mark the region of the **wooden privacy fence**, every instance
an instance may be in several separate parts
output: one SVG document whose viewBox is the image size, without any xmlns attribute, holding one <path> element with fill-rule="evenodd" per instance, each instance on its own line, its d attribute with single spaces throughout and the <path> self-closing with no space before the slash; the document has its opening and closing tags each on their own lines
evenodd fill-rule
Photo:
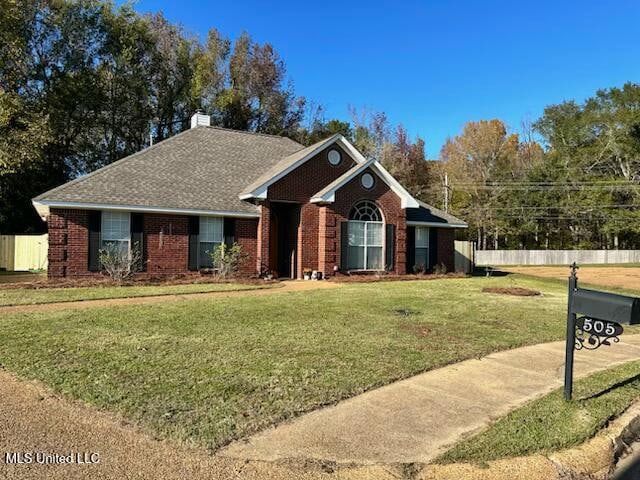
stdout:
<svg viewBox="0 0 640 480">
<path fill-rule="evenodd" d="M 640 250 L 475 250 L 475 265 L 486 266 L 515 265 L 569 265 L 574 262 L 581 264 L 615 264 L 640 263 Z"/>
<path fill-rule="evenodd" d="M 47 268 L 48 243 L 48 237 L 45 233 L 44 235 L 0 235 L 0 270 L 13 271 L 20 271 L 41 270 Z"/>
<path fill-rule="evenodd" d="M 454 241 L 454 256 L 455 272 L 471 273 L 473 271 L 474 261 L 474 246 L 473 242 L 465 241 Z"/>
</svg>

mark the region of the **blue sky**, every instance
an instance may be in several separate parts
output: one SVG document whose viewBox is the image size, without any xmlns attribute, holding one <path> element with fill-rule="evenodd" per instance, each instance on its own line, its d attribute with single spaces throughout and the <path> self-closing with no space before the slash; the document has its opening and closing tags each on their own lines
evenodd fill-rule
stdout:
<svg viewBox="0 0 640 480">
<path fill-rule="evenodd" d="M 167 18 L 184 26 L 187 31 L 204 37 L 211 26 L 232 38 L 247 30 L 257 42 L 271 42 L 285 61 L 297 93 L 325 107 L 327 117 L 349 119 L 348 104 L 386 112 L 391 122 L 404 124 L 412 135 L 420 135 L 426 140 L 428 157 L 435 158 L 446 138 L 457 134 L 466 121 L 501 117 L 513 130 L 519 130 L 522 119 L 539 117 L 546 105 L 569 99 L 583 100 L 600 88 L 619 86 L 628 81 L 640 82 L 639 40 L 640 1 L 538 1 L 534 2 L 464 1 L 383 2 L 377 1 L 273 2 L 245 1 L 142 0 L 135 4 L 139 12 L 163 11 Z"/>
</svg>

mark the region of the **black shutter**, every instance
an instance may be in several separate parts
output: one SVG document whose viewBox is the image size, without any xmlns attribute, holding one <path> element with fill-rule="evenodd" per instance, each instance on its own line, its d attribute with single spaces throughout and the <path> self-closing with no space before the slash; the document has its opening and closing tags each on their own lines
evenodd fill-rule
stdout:
<svg viewBox="0 0 640 480">
<path fill-rule="evenodd" d="M 193 271 L 198 270 L 199 266 L 198 264 L 199 242 L 199 216 L 190 216 L 188 226 L 188 234 L 189 238 L 188 242 L 189 246 L 188 257 L 188 269 Z"/>
<path fill-rule="evenodd" d="M 100 263 L 99 256 L 101 232 L 101 211 L 90 210 L 92 211 L 88 211 L 88 232 L 89 236 L 88 241 L 88 271 L 96 272 L 100 270 Z"/>
<path fill-rule="evenodd" d="M 145 270 L 146 264 L 146 247 L 144 243 L 143 224 L 143 213 L 131 213 L 131 245 L 132 253 L 137 254 L 139 260 L 133 266 L 133 270 L 137 272 L 141 272 Z"/>
<path fill-rule="evenodd" d="M 415 227 L 407 227 L 406 239 L 407 243 L 406 248 L 407 262 L 406 266 L 407 270 L 407 273 L 412 274 L 416 272 L 414 272 L 415 260 Z"/>
<path fill-rule="evenodd" d="M 432 272 L 437 265 L 438 253 L 437 242 L 438 230 L 433 227 L 429 229 L 429 267 Z"/>
<path fill-rule="evenodd" d="M 395 225 L 391 224 L 386 224 L 386 239 L 385 243 L 386 249 L 386 264 L 385 266 L 387 270 L 392 271 L 394 270 L 395 266 Z"/>
<path fill-rule="evenodd" d="M 348 222 L 341 222 L 340 236 L 341 240 L 340 249 L 340 270 L 345 273 L 348 270 L 349 260 L 348 261 L 349 253 L 349 247 L 348 226 Z"/>
<path fill-rule="evenodd" d="M 235 241 L 235 218 L 224 218 L 223 233 L 224 231 L 224 242 L 227 247 L 231 247 Z"/>
</svg>

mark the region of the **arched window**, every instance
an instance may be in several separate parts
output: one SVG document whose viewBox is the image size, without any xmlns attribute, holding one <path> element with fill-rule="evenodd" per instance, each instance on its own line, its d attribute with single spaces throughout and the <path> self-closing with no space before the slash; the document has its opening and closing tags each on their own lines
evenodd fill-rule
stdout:
<svg viewBox="0 0 640 480">
<path fill-rule="evenodd" d="M 350 212 L 348 224 L 348 238 L 349 242 L 348 263 L 347 268 L 351 270 L 381 270 L 384 268 L 383 247 L 383 235 L 384 227 L 382 215 L 378 207 L 371 201 L 366 200 L 358 203 L 353 206 Z"/>
<path fill-rule="evenodd" d="M 365 221 L 369 221 L 382 222 L 382 217 L 380 211 L 377 206 L 372 201 L 364 200 L 354 205 L 351 210 L 349 217 L 350 220 Z"/>
</svg>

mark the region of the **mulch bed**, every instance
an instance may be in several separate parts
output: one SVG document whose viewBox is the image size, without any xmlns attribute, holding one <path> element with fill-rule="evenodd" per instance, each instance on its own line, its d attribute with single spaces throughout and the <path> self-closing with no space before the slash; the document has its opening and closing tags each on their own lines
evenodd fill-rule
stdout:
<svg viewBox="0 0 640 480">
<path fill-rule="evenodd" d="M 187 275 L 145 275 L 137 276 L 122 282 L 115 282 L 106 276 L 98 275 L 87 278 L 57 279 L 50 279 L 44 278 L 28 282 L 4 283 L 0 285 L 0 290 L 23 289 L 62 288 L 93 287 L 126 286 L 162 286 L 192 284 L 227 283 L 258 284 L 263 284 L 271 282 L 276 282 L 276 280 L 270 281 L 252 277 L 241 277 L 230 279 L 221 279 L 217 276 L 209 275 L 185 274 Z"/>
<path fill-rule="evenodd" d="M 525 288 L 517 287 L 486 287 L 482 289 L 482 292 L 487 293 L 499 294 L 508 295 L 528 297 L 541 295 L 540 291 Z"/>
</svg>

